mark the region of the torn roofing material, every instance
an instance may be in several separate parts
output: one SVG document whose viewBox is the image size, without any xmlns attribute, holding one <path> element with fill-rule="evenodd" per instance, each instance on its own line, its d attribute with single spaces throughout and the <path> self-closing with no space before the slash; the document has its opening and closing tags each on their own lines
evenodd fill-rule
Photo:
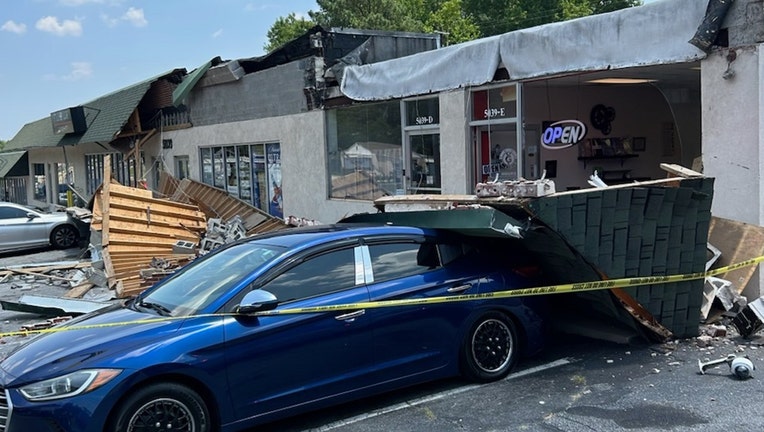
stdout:
<svg viewBox="0 0 764 432">
<path fill-rule="evenodd" d="M 5 301 L 0 301 L 4 310 L 11 310 L 36 314 L 42 316 L 52 317 L 64 315 L 79 315 L 89 313 L 110 306 L 110 303 L 106 303 L 84 300 L 32 295 L 22 295 L 17 302 Z"/>
<path fill-rule="evenodd" d="M 64 135 L 56 135 L 53 130 L 51 118 L 47 117 L 25 125 L 5 146 L 4 150 L 24 150 L 47 147 L 66 146 L 89 143 L 108 143 L 116 138 L 153 84 L 158 80 L 165 79 L 172 81 L 179 81 L 181 76 L 185 74 L 185 69 L 175 69 L 170 71 L 116 91 L 82 104 L 87 128 L 84 133 L 71 133 Z"/>
<path fill-rule="evenodd" d="M 383 100 L 425 94 L 489 83 L 501 63 L 508 72 L 511 80 L 520 80 L 569 72 L 593 71 L 652 65 L 690 62 L 704 58 L 706 53 L 689 43 L 705 14 L 706 2 L 694 0 L 660 1 L 607 13 L 525 29 L 451 46 L 433 51 L 372 64 L 346 67 L 341 82 L 341 92 L 354 100 Z"/>
</svg>

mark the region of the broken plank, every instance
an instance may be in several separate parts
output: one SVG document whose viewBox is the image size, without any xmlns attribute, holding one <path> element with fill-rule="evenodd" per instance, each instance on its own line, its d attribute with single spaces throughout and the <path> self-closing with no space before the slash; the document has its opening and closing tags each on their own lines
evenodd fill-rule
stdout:
<svg viewBox="0 0 764 432">
<path fill-rule="evenodd" d="M 64 297 L 71 298 L 77 298 L 81 297 L 91 289 L 95 285 L 89 282 L 85 282 L 80 284 L 73 287 L 68 291 L 64 295 Z"/>
<path fill-rule="evenodd" d="M 59 264 L 55 263 L 47 264 L 40 263 L 23 265 L 8 266 L 0 268 L 0 274 L 4 274 L 4 272 L 8 272 L 12 269 L 23 269 L 29 271 L 43 271 L 64 270 L 77 269 L 92 266 L 91 262 L 72 261 L 72 262 L 63 263 Z"/>
<path fill-rule="evenodd" d="M 662 325 L 655 319 L 651 313 L 625 291 L 619 288 L 615 288 L 610 290 L 621 303 L 628 312 L 645 327 L 649 329 L 657 336 L 664 341 L 671 339 L 673 335 L 671 331 Z"/>
<path fill-rule="evenodd" d="M 164 212 L 176 211 L 178 216 L 195 217 L 199 211 L 197 206 L 165 200 L 151 199 L 140 199 L 133 197 L 128 194 L 121 194 L 113 193 L 111 204 L 115 204 L 131 208 L 149 208 L 153 211 Z"/>
<path fill-rule="evenodd" d="M 703 177 L 703 174 L 676 164 L 661 163 L 659 166 L 671 176 L 687 178 L 699 177 Z"/>
<path fill-rule="evenodd" d="M 49 279 L 65 281 L 69 282 L 71 280 L 68 278 L 60 277 L 46 274 L 44 273 L 39 273 L 26 270 L 18 269 L 11 269 L 12 272 L 20 274 L 32 275 L 38 277 L 49 278 Z"/>
</svg>

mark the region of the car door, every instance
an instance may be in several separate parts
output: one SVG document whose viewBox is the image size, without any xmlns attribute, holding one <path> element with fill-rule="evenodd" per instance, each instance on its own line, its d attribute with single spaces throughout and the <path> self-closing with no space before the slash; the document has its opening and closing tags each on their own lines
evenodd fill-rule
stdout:
<svg viewBox="0 0 764 432">
<path fill-rule="evenodd" d="M 231 398 L 240 419 L 252 418 L 342 393 L 365 385 L 370 364 L 370 331 L 364 310 L 356 310 L 284 315 L 228 320 L 225 325 L 227 366 Z M 279 270 L 258 288 L 271 292 L 282 302 L 277 309 L 364 302 L 369 299 L 363 276 L 360 249 L 351 244 L 339 248 L 313 252 L 296 263 Z"/>
<path fill-rule="evenodd" d="M 452 360 L 460 325 L 473 306 L 469 301 L 437 304 L 420 304 L 411 306 L 371 309 L 366 312 L 372 320 L 374 342 L 375 378 L 384 381 L 435 370 L 444 367 Z M 479 293 L 481 280 L 480 275 L 443 265 L 445 252 L 450 251 L 450 255 L 459 254 L 457 246 L 450 248 L 425 238 L 370 240 L 366 246 L 372 271 L 366 274 L 371 301 L 378 301 L 398 299 L 417 299 Z"/>
<path fill-rule="evenodd" d="M 2 206 L 0 209 L 0 251 L 7 250 L 15 250 L 48 245 L 48 240 L 45 225 L 41 223 L 41 218 L 28 218 L 29 212 L 19 208 L 8 206 Z"/>
</svg>

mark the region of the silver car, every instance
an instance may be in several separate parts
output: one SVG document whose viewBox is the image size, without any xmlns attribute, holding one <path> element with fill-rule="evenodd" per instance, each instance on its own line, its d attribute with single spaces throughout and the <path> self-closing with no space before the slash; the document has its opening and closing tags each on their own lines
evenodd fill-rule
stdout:
<svg viewBox="0 0 764 432">
<path fill-rule="evenodd" d="M 0 253 L 50 246 L 63 249 L 72 247 L 78 244 L 81 234 L 76 222 L 67 213 L 43 213 L 18 204 L 6 202 L 0 202 Z"/>
</svg>

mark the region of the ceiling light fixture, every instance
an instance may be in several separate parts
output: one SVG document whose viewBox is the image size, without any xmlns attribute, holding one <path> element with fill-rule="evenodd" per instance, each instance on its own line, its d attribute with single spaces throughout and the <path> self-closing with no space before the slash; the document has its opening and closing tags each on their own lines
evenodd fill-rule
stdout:
<svg viewBox="0 0 764 432">
<path fill-rule="evenodd" d="M 652 79 L 625 78 L 603 78 L 601 79 L 590 80 L 586 83 L 601 84 L 638 84 L 655 82 L 658 80 Z"/>
</svg>

